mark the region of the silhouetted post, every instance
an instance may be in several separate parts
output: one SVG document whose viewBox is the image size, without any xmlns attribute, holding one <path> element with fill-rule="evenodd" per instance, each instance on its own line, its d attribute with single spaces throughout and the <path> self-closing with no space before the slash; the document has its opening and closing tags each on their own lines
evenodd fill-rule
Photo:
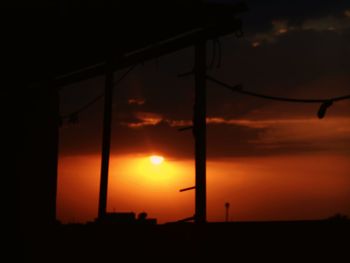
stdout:
<svg viewBox="0 0 350 263">
<path fill-rule="evenodd" d="M 29 88 L 28 86 L 22 90 L 17 102 L 18 111 L 14 111 L 14 114 L 22 133 L 20 138 L 18 138 L 21 147 L 16 148 L 19 158 L 15 160 L 20 164 L 15 167 L 14 182 L 15 182 L 14 193 L 12 187 L 10 193 L 6 196 L 10 198 L 14 196 L 14 200 L 9 200 L 15 202 L 15 222 L 20 227 L 21 231 L 31 231 L 31 233 L 23 233 L 23 238 L 32 238 L 32 235 L 38 235 L 45 232 L 47 227 L 53 225 L 56 220 L 56 202 L 57 180 L 58 151 L 59 131 L 59 92 L 53 80 L 53 76 L 43 72 L 41 83 Z"/>
<path fill-rule="evenodd" d="M 60 119 L 60 115 L 59 110 L 60 100 L 59 91 L 57 86 L 53 84 L 53 80 L 52 83 L 51 81 L 54 94 L 54 105 L 53 105 L 55 112 L 55 117 L 53 121 L 54 123 L 54 128 L 53 143 L 54 143 L 52 151 L 55 156 L 52 160 L 52 166 L 53 170 L 52 172 L 53 176 L 52 181 L 52 190 L 53 188 L 52 197 L 52 205 L 53 209 L 51 219 L 52 217 L 53 222 L 56 222 L 57 218 L 56 219 L 56 214 L 57 192 L 57 187 L 58 169 L 59 147 L 59 135 Z"/>
<path fill-rule="evenodd" d="M 107 58 L 106 65 L 105 88 L 104 103 L 103 131 L 102 152 L 101 169 L 100 188 L 99 203 L 98 214 L 98 218 L 103 219 L 106 213 L 107 201 L 108 177 L 109 163 L 110 152 L 111 130 L 112 105 L 113 89 L 113 68 L 112 66 L 113 62 L 112 57 Z"/>
<path fill-rule="evenodd" d="M 195 95 L 193 128 L 195 143 L 195 180 L 196 184 L 195 193 L 195 223 L 206 223 L 206 40 L 199 40 L 195 46 Z"/>
<path fill-rule="evenodd" d="M 225 221 L 228 222 L 229 220 L 229 207 L 230 205 L 227 201 L 225 204 Z"/>
</svg>

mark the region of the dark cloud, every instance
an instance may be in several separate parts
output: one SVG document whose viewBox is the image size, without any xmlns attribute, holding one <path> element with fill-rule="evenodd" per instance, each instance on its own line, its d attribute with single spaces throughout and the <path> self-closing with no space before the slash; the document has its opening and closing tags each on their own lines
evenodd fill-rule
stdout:
<svg viewBox="0 0 350 263">
<path fill-rule="evenodd" d="M 350 29 L 344 26 L 341 31 L 327 29 L 324 23 L 336 22 L 346 18 L 345 14 L 346 6 L 344 0 L 335 5 L 333 1 L 263 1 L 248 1 L 252 9 L 244 16 L 247 38 L 224 37 L 221 41 L 222 55 L 221 67 L 208 70 L 208 73 L 232 85 L 242 82 L 244 89 L 273 95 L 303 98 L 326 98 L 350 93 Z M 344 120 L 350 115 L 350 102 L 337 102 L 330 108 L 325 121 L 317 122 L 316 113 L 320 105 L 299 105 L 274 102 L 238 95 L 208 82 L 208 117 L 212 119 L 208 129 L 208 155 L 212 157 L 245 156 L 296 153 L 308 151 L 345 151 L 350 138 L 343 133 L 350 124 Z M 193 156 L 193 139 L 191 131 L 181 133 L 177 131 L 178 127 L 189 125 L 192 118 L 193 102 L 193 77 L 177 78 L 178 74 L 189 71 L 193 68 L 193 48 L 183 50 L 140 65 L 115 88 L 113 111 L 113 153 L 124 153 L 160 151 L 168 155 L 181 158 Z M 61 154 L 100 153 L 102 137 L 102 100 L 81 114 L 79 123 L 75 126 L 66 127 L 61 130 Z M 61 92 L 62 115 L 71 112 L 103 92 L 104 78 L 100 77 L 64 88 Z M 259 33 L 274 37 L 273 41 L 262 43 L 257 47 L 252 47 L 252 37 Z M 209 42 L 208 49 L 208 63 L 211 61 L 212 47 Z M 312 127 L 316 127 L 324 132 L 312 132 Z M 298 29 L 291 29 L 292 24 L 299 25 Z M 117 72 L 116 77 L 123 73 Z"/>
<path fill-rule="evenodd" d="M 140 105 L 138 106 L 145 104 L 145 99 L 139 98 L 131 98 L 128 100 L 128 104 L 131 105 Z"/>
<path fill-rule="evenodd" d="M 246 31 L 253 32 L 263 32 L 271 30 L 273 26 L 271 22 L 275 20 L 287 20 L 290 24 L 297 25 L 301 25 L 306 19 L 316 19 L 332 15 L 335 16 L 342 16 L 347 9 L 349 9 L 350 5 L 348 1 L 316 0 L 310 0 L 306 1 L 300 0 L 273 0 L 267 1 L 249 0 L 247 1 L 250 11 L 243 15 Z"/>
<path fill-rule="evenodd" d="M 208 118 L 208 134 L 207 138 L 209 158 L 214 158 L 238 156 L 264 156 L 269 155 L 327 151 L 349 153 L 350 145 L 350 117 L 341 117 L 337 118 L 330 118 L 322 121 L 315 118 L 305 119 L 289 119 L 252 120 L 238 119 Z M 129 125 L 114 123 L 112 141 L 112 154 L 139 153 L 160 153 L 175 158 L 189 158 L 193 156 L 193 138 L 192 131 L 180 132 L 176 129 L 191 120 L 179 120 L 172 122 L 168 119 L 159 122 L 150 124 L 143 122 L 133 123 Z M 85 129 L 86 123 L 81 126 L 71 127 L 69 132 L 62 131 L 62 142 L 61 153 L 66 154 L 94 154 L 101 151 L 101 131 L 98 127 Z"/>
</svg>

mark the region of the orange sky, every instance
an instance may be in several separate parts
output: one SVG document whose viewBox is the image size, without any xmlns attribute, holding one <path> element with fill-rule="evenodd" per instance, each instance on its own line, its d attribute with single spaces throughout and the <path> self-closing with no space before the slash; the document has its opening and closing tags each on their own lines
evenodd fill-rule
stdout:
<svg viewBox="0 0 350 263">
<path fill-rule="evenodd" d="M 208 221 L 224 221 L 224 202 L 231 202 L 230 215 L 231 220 L 269 220 L 310 219 L 325 218 L 338 212 L 350 214 L 350 178 L 348 172 L 350 168 L 349 157 L 344 155 L 314 154 L 252 158 L 254 157 L 208 160 Z M 194 186 L 194 165 L 191 159 L 173 160 L 167 156 L 165 161 L 160 166 L 155 166 L 150 163 L 147 155 L 128 155 L 126 156 L 113 156 L 111 160 L 111 170 L 108 197 L 108 211 L 133 211 L 137 213 L 146 211 L 150 217 L 157 218 L 160 223 L 181 219 L 193 215 L 194 207 L 194 191 L 179 193 L 179 189 Z M 82 222 L 93 220 L 97 214 L 100 162 L 98 155 L 82 155 L 80 156 L 65 156 L 60 159 L 59 168 L 58 196 L 57 205 L 58 218 L 63 222 Z"/>
<path fill-rule="evenodd" d="M 272 220 L 315 219 L 326 218 L 337 213 L 350 214 L 350 117 L 350 101 L 341 101 L 334 104 L 325 118 L 321 120 L 315 116 L 319 105 L 294 105 L 279 103 L 256 104 L 255 100 L 247 99 L 242 101 L 235 98 L 230 98 L 231 104 L 220 103 L 226 93 L 219 94 L 216 107 L 208 105 L 207 132 L 208 161 L 207 166 L 207 181 L 208 221 L 224 221 L 224 203 L 231 202 L 230 215 L 231 220 Z M 179 189 L 194 186 L 193 137 L 190 131 L 181 133 L 176 130 L 191 123 L 191 107 L 187 105 L 185 116 L 165 116 L 161 110 L 144 110 L 148 102 L 137 103 L 136 118 L 124 121 L 120 116 L 130 113 L 129 104 L 124 105 L 126 109 L 115 112 L 113 121 L 110 170 L 107 211 L 132 211 L 138 214 L 144 211 L 162 223 L 194 216 L 194 191 L 179 193 Z M 90 114 L 82 114 L 80 124 L 61 128 L 57 210 L 58 218 L 64 222 L 85 222 L 97 217 L 100 164 L 102 113 L 91 110 Z M 342 75 L 337 77 L 340 90 L 330 89 L 331 85 L 325 80 L 328 88 L 320 89 L 324 98 L 346 93 L 346 86 L 350 80 Z M 165 155 L 165 162 L 158 167 L 152 166 L 147 157 L 155 152 Z M 319 81 L 314 81 L 312 85 L 301 89 L 307 91 L 322 87 Z M 296 89 L 291 97 L 306 97 Z M 209 93 L 209 103 L 215 100 L 213 93 Z M 212 109 L 222 107 L 227 114 Z M 254 105 L 251 109 L 245 110 L 250 105 Z M 238 115 L 230 114 L 238 111 Z"/>
<path fill-rule="evenodd" d="M 321 120 L 316 117 L 321 104 L 297 104 L 271 101 L 237 94 L 207 82 L 207 175 L 208 221 L 219 221 L 224 219 L 224 203 L 231 202 L 230 216 L 232 220 L 280 220 L 325 218 L 338 213 L 350 215 L 350 100 L 335 102 L 328 110 L 325 118 Z M 123 211 L 146 212 L 160 222 L 172 221 L 192 216 L 194 211 L 194 191 L 179 193 L 179 189 L 194 186 L 193 139 L 191 131 L 179 133 L 177 129 L 191 124 L 193 119 L 194 85 L 192 77 L 178 78 L 178 74 L 189 71 L 193 64 L 193 48 L 186 49 L 161 57 L 157 63 L 150 61 L 136 67 L 116 88 L 113 100 L 112 122 L 111 157 L 107 211 Z M 219 64 L 208 70 L 210 75 L 231 85 L 242 84 L 245 91 L 292 98 L 318 98 L 326 99 L 349 94 L 350 70 L 350 20 L 346 9 L 337 3 L 332 11 L 329 7 L 318 10 L 318 16 L 303 16 L 295 20 L 283 4 L 284 18 L 280 11 L 266 16 L 261 22 L 256 15 L 246 20 L 244 38 L 237 40 L 234 35 L 221 38 Z M 97 215 L 103 111 L 103 99 L 98 101 L 79 114 L 77 123 L 71 123 L 66 119 L 60 131 L 60 151 L 57 210 L 59 219 L 65 222 L 83 222 L 94 219 Z M 62 116 L 66 116 L 103 94 L 104 77 L 98 77 L 64 87 L 60 92 Z M 165 156 L 165 162 L 157 167 L 151 165 L 146 157 L 156 152 Z M 208 64 L 215 55 L 211 50 L 214 44 L 208 43 Z M 273 11 L 267 4 L 255 8 L 266 10 L 258 13 L 269 13 Z M 115 72 L 116 80 L 126 71 Z M 310 5 L 310 13 L 316 12 L 315 5 Z"/>
</svg>

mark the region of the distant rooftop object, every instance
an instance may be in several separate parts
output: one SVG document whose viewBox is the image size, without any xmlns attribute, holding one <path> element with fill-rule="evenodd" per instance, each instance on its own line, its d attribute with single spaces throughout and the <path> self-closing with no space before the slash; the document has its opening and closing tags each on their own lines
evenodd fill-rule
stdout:
<svg viewBox="0 0 350 263">
<path fill-rule="evenodd" d="M 134 212 L 109 212 L 101 219 L 96 219 L 96 222 L 106 224 L 157 224 L 157 220 L 152 218 L 148 219 L 146 213 L 140 213 L 137 218 Z"/>
</svg>

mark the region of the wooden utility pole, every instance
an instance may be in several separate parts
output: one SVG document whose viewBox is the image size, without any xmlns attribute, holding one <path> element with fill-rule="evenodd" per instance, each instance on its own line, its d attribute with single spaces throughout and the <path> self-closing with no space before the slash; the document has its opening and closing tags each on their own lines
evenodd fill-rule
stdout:
<svg viewBox="0 0 350 263">
<path fill-rule="evenodd" d="M 198 41 L 195 45 L 195 95 L 193 128 L 195 143 L 195 184 L 196 182 L 195 191 L 195 223 L 201 224 L 206 222 L 206 42 L 204 39 Z"/>
<path fill-rule="evenodd" d="M 101 169 L 100 186 L 99 204 L 98 211 L 98 219 L 103 219 L 106 214 L 107 200 L 108 178 L 109 165 L 110 153 L 111 131 L 112 108 L 113 86 L 114 79 L 113 76 L 113 61 L 111 55 L 106 62 L 105 86 L 104 101 L 104 107 L 103 128 L 102 151 Z"/>
</svg>

